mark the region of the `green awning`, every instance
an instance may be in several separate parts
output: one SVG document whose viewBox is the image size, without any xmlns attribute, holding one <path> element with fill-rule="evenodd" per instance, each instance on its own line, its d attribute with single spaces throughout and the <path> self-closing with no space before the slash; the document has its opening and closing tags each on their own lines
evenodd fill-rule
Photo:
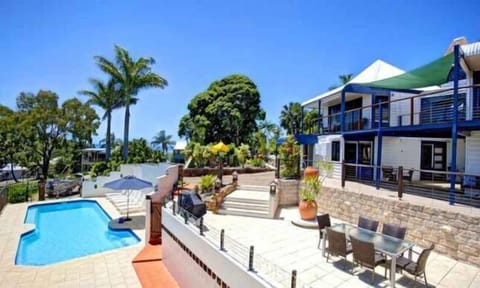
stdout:
<svg viewBox="0 0 480 288">
<path fill-rule="evenodd" d="M 439 85 L 447 82 L 449 72 L 451 70 L 454 58 L 454 54 L 453 52 L 430 63 L 400 75 L 381 80 L 362 84 L 364 86 L 392 89 L 412 89 L 431 86 Z"/>
</svg>

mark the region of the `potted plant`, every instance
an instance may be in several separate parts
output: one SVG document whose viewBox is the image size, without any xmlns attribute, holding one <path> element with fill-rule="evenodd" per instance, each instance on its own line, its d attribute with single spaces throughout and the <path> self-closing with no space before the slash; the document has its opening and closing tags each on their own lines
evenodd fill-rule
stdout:
<svg viewBox="0 0 480 288">
<path fill-rule="evenodd" d="M 301 219 L 306 220 L 310 220 L 314 219 L 317 214 L 317 209 L 316 196 L 320 193 L 321 189 L 321 184 L 318 177 L 318 169 L 317 174 L 311 173 L 305 175 L 304 180 L 304 186 L 300 190 L 299 212 L 300 212 Z"/>
<path fill-rule="evenodd" d="M 331 175 L 333 170 L 333 166 L 330 162 L 320 161 L 318 164 L 318 169 L 310 166 L 305 169 L 304 174 L 304 185 L 300 192 L 299 212 L 302 220 L 310 220 L 314 219 L 317 214 L 318 207 L 316 202 L 316 198 L 321 191 L 323 181 L 327 176 Z"/>
</svg>

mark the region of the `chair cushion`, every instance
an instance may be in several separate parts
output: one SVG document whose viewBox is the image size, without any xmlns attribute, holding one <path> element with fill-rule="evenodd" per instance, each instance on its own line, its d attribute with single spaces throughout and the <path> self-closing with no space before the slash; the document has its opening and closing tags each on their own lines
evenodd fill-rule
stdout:
<svg viewBox="0 0 480 288">
<path fill-rule="evenodd" d="M 416 271 L 417 267 L 417 263 L 413 262 L 411 262 L 407 264 L 404 268 L 406 271 L 410 273 L 415 275 L 418 272 L 418 274 L 422 273 L 423 271 Z"/>
<path fill-rule="evenodd" d="M 385 257 L 383 255 L 379 254 L 376 253 L 375 256 L 375 265 L 377 265 L 386 261 Z"/>
<path fill-rule="evenodd" d="M 407 258 L 403 257 L 398 257 L 396 260 L 396 265 L 397 267 L 401 267 L 403 270 L 405 267 L 406 266 L 412 262 L 412 261 Z"/>
</svg>

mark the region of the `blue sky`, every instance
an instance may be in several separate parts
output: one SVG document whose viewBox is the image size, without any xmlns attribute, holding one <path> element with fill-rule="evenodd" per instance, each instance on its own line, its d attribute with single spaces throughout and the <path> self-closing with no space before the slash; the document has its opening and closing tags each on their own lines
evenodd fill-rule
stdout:
<svg viewBox="0 0 480 288">
<path fill-rule="evenodd" d="M 278 119 L 282 106 L 292 101 L 302 102 L 323 92 L 330 86 L 338 83 L 338 75 L 350 73 L 356 74 L 378 58 L 407 70 L 414 68 L 441 56 L 453 38 L 465 35 L 470 42 L 480 41 L 479 1 L 426 1 L 322 1 L 318 0 L 262 1 L 86 1 L 35 1 L 1 0 L 0 8 L 0 103 L 15 108 L 15 99 L 21 91 L 36 92 L 40 89 L 47 89 L 58 93 L 62 101 L 72 97 L 86 98 L 77 94 L 80 89 L 90 89 L 88 77 L 105 78 L 92 59 L 96 54 L 113 58 L 113 45 L 118 44 L 129 50 L 134 57 L 151 56 L 157 60 L 152 70 L 167 79 L 169 84 L 164 90 L 158 89 L 145 90 L 139 94 L 140 102 L 131 109 L 130 138 L 145 137 L 148 141 L 161 129 L 177 138 L 178 121 L 187 111 L 187 105 L 194 95 L 206 89 L 211 82 L 234 73 L 245 74 L 256 83 L 261 94 L 262 106 L 267 112 L 267 119 L 278 124 Z M 113 131 L 118 138 L 123 135 L 123 110 L 114 112 Z M 104 137 L 105 124 L 98 131 L 97 140 Z"/>
</svg>

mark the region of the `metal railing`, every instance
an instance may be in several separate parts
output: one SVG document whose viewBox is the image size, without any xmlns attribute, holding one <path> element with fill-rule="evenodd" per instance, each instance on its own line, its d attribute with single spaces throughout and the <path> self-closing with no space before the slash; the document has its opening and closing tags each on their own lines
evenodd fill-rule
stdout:
<svg viewBox="0 0 480 288">
<path fill-rule="evenodd" d="M 252 273 L 273 287 L 289 287 L 293 288 L 298 287 L 308 287 L 297 275 L 297 270 L 288 271 L 279 266 L 256 252 L 254 245 L 248 246 L 226 235 L 225 229 L 218 229 L 212 225 L 205 223 L 204 217 L 197 217 L 180 206 L 173 198 L 171 201 L 171 211 L 174 216 L 181 217 L 185 225 L 192 225 L 198 229 L 198 233 L 207 241 L 214 245 L 222 253 L 226 253 L 239 264 Z M 166 209 L 169 200 L 164 200 L 164 206 Z"/>
<path fill-rule="evenodd" d="M 402 198 L 404 194 L 409 194 L 437 200 L 450 202 L 452 204 L 459 204 L 466 205 L 471 207 L 480 208 L 480 175 L 469 173 L 422 169 L 417 169 L 393 165 L 370 165 L 347 163 L 342 163 L 342 187 L 344 187 L 346 181 L 351 181 L 360 182 L 380 188 L 388 189 L 397 192 L 398 198 Z M 451 181 L 454 180 L 454 188 L 452 191 Z"/>
<path fill-rule="evenodd" d="M 430 91 L 397 99 L 372 104 L 352 109 L 347 109 L 343 115 L 345 123 L 344 130 L 349 131 L 365 130 L 378 128 L 380 122 L 378 118 L 382 118 L 382 127 L 398 127 L 416 125 L 423 125 L 439 123 L 449 123 L 453 121 L 453 95 L 448 93 L 453 93 L 453 88 Z M 316 128 L 316 134 L 320 135 L 341 133 L 342 112 L 338 112 L 327 115 L 320 115 L 312 125 L 321 127 L 319 132 Z M 458 116 L 458 121 L 476 120 L 480 119 L 480 107 L 476 106 L 467 106 L 465 99 L 459 99 L 457 106 Z M 438 97 L 447 97 L 436 103 L 433 102 L 427 103 L 422 107 L 421 99 L 432 99 Z M 480 84 L 459 87 L 460 94 L 465 94 L 466 89 L 476 88 L 480 87 Z M 381 114 L 379 110 L 384 110 Z M 383 105 L 383 109 L 379 107 Z"/>
</svg>

